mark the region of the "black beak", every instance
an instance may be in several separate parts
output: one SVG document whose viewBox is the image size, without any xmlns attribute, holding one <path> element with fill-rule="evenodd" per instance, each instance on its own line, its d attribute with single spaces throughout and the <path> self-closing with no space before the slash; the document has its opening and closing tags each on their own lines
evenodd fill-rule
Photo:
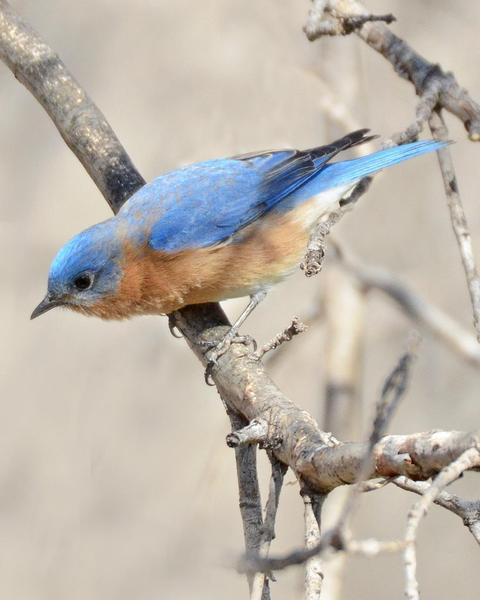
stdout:
<svg viewBox="0 0 480 600">
<path fill-rule="evenodd" d="M 59 299 L 52 298 L 48 293 L 43 300 L 37 306 L 32 313 L 30 319 L 34 319 L 48 311 L 56 307 L 65 305 L 65 302 Z"/>
</svg>

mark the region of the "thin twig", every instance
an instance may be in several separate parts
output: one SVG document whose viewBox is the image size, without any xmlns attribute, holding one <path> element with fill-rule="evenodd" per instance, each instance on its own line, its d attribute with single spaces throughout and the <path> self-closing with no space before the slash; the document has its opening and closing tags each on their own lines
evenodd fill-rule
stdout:
<svg viewBox="0 0 480 600">
<path fill-rule="evenodd" d="M 376 479 L 362 482 L 357 485 L 358 491 L 362 493 L 366 493 L 380 489 L 381 489 L 387 485 L 392 482 L 392 478 L 379 478 L 381 479 Z"/>
<path fill-rule="evenodd" d="M 376 413 L 369 441 L 369 445 L 372 450 L 383 435 L 398 405 L 400 400 L 404 395 L 409 381 L 412 363 L 416 357 L 417 348 L 421 339 L 414 333 L 409 343 L 409 348 L 400 358 L 397 364 L 384 383 L 379 403 L 377 404 Z"/>
<path fill-rule="evenodd" d="M 259 444 L 266 441 L 268 433 L 268 423 L 262 419 L 254 419 L 247 425 L 239 429 L 233 431 L 226 436 L 226 443 L 228 447 L 235 448 L 249 444 Z"/>
<path fill-rule="evenodd" d="M 408 351 L 402 355 L 398 363 L 385 381 L 377 407 L 371 433 L 367 444 L 359 464 L 356 483 L 361 483 L 370 476 L 372 468 L 371 464 L 375 447 L 383 435 L 387 426 L 400 399 L 405 392 L 417 344 L 416 340 L 410 347 Z M 309 548 L 295 550 L 282 557 L 253 560 L 246 559 L 240 566 L 240 570 L 269 572 L 304 563 L 315 556 L 319 556 L 329 548 L 341 551 L 344 547 L 344 531 L 349 517 L 361 492 L 356 484 L 350 488 L 344 500 L 338 519 L 332 528 L 323 534 L 317 544 Z"/>
<path fill-rule="evenodd" d="M 434 499 L 434 503 L 452 512 L 461 518 L 464 524 L 470 531 L 477 542 L 480 546 L 480 500 L 467 500 L 442 490 Z M 389 480 L 394 484 L 402 489 L 415 493 L 419 495 L 424 495 L 431 485 L 427 482 L 419 481 L 414 481 L 404 476 L 400 476 Z"/>
<path fill-rule="evenodd" d="M 252 356 L 260 360 L 269 352 L 276 349 L 283 344 L 292 340 L 293 337 L 301 333 L 305 332 L 308 328 L 305 324 L 300 321 L 298 317 L 294 316 L 292 320 L 291 324 L 284 330 L 278 334 L 271 340 L 254 353 Z"/>
<path fill-rule="evenodd" d="M 374 557 L 380 554 L 401 552 L 405 546 L 405 541 L 403 540 L 380 541 L 375 539 L 367 539 L 363 540 L 352 540 L 345 543 L 344 551 L 347 553 L 367 557 Z"/>
<path fill-rule="evenodd" d="M 260 492 L 257 474 L 256 454 L 257 450 L 256 445 L 243 445 L 235 448 L 235 454 L 239 495 L 239 505 L 242 521 L 246 554 L 257 554 L 262 542 L 263 522 Z M 237 414 L 229 412 L 232 430 L 239 431 L 245 423 L 243 419 Z M 253 588 L 254 578 L 252 573 L 246 573 L 250 592 Z M 270 600 L 268 594 L 261 600 Z"/>
<path fill-rule="evenodd" d="M 421 101 L 416 112 L 416 121 L 405 140 L 418 134 L 423 128 L 426 118 L 434 105 L 438 108 L 443 108 L 462 121 L 471 141 L 480 141 L 480 105 L 473 100 L 465 89 L 460 86 L 452 73 L 444 72 L 439 65 L 430 62 L 420 55 L 406 42 L 394 34 L 384 23 L 370 22 L 355 30 L 356 35 L 390 62 L 399 76 L 410 81 Z M 314 10 L 310 11 L 305 29 L 309 34 L 309 39 L 319 37 L 314 33 L 323 29 L 323 20 L 338 19 L 351 19 L 355 17 L 369 17 L 369 11 L 357 0 L 328 0 L 314 3 Z M 331 25 L 328 30 L 332 30 Z"/>
<path fill-rule="evenodd" d="M 480 279 L 475 260 L 471 236 L 457 182 L 453 162 L 449 147 L 444 147 L 437 152 L 438 160 L 443 179 L 452 226 L 460 253 L 469 291 L 473 314 L 473 319 L 478 341 L 480 342 Z M 434 112 L 431 116 L 429 122 L 432 134 L 435 139 L 444 140 L 448 139 L 448 131 L 440 112 Z"/>
<path fill-rule="evenodd" d="M 340 201 L 338 209 L 329 213 L 318 221 L 310 237 L 304 260 L 300 265 L 300 269 L 304 271 L 306 277 L 311 277 L 318 274 L 321 270 L 326 253 L 327 241 L 327 237 L 330 233 L 332 228 L 345 214 L 351 210 L 361 196 L 365 194 L 368 190 L 372 181 L 372 177 L 365 177 L 358 182 L 349 195 Z"/>
<path fill-rule="evenodd" d="M 321 514 L 323 503 L 326 497 L 323 495 L 312 495 L 305 493 L 302 494 L 304 503 L 305 541 L 305 548 L 308 549 L 316 547 L 320 541 L 321 525 Z M 323 579 L 323 574 L 320 556 L 316 555 L 309 559 L 305 565 L 305 600 L 318 600 L 321 595 Z"/>
<path fill-rule="evenodd" d="M 480 346 L 474 336 L 448 315 L 434 305 L 428 302 L 408 287 L 408 285 L 395 275 L 380 267 L 363 265 L 349 254 L 345 253 L 343 247 L 337 254 L 341 266 L 350 272 L 367 291 L 374 289 L 379 290 L 390 298 L 401 308 L 403 312 L 417 324 L 430 333 L 466 361 L 476 366 L 480 366 Z"/>
<path fill-rule="evenodd" d="M 304 260 L 299 267 L 304 271 L 306 276 L 309 277 L 316 275 L 321 271 L 323 262 L 326 252 L 326 238 L 330 232 L 331 228 L 338 222 L 343 215 L 343 211 L 339 210 L 329 213 L 327 218 L 318 222 L 310 238 Z"/>
<path fill-rule="evenodd" d="M 393 14 L 378 15 L 368 14 L 356 16 L 339 16 L 336 18 L 323 17 L 322 19 L 315 22 L 313 27 L 311 18 L 303 29 L 309 41 L 313 41 L 323 36 L 335 36 L 339 35 L 343 36 L 348 35 L 360 29 L 368 22 L 383 22 L 390 24 L 396 20 Z"/>
<path fill-rule="evenodd" d="M 383 23 L 368 22 L 369 14 L 361 2 L 354 0 L 329 0 L 318 4 L 310 13 L 305 30 L 310 40 L 326 34 L 326 29 L 332 34 L 341 34 L 341 24 L 346 19 L 365 18 L 365 25 L 357 29 L 358 36 L 388 60 L 400 76 L 407 79 L 413 84 L 419 99 L 416 109 L 415 121 L 404 131 L 392 137 L 391 143 L 397 144 L 416 139 L 428 121 L 433 136 L 437 139 L 448 140 L 448 133 L 441 114 L 441 108 L 449 111 L 462 121 L 472 141 L 480 141 L 480 105 L 473 100 L 465 89 L 461 88 L 453 75 L 443 71 L 439 65 L 431 63 L 417 53 L 403 40 L 394 35 Z M 480 282 L 474 256 L 470 233 L 457 185 L 454 168 L 449 149 L 445 147 L 438 151 L 439 162 L 446 191 L 452 224 L 460 251 L 470 295 L 477 338 L 480 343 Z M 331 24 L 332 18 L 337 20 L 337 32 Z"/>
<path fill-rule="evenodd" d="M 287 467 L 276 459 L 271 452 L 268 452 L 272 469 L 269 486 L 269 491 L 265 509 L 264 523 L 260 546 L 258 554 L 261 557 L 268 557 L 271 543 L 275 537 L 275 524 L 280 495 Z M 272 574 L 267 575 L 262 572 L 257 572 L 254 576 L 250 600 L 266 600 L 269 589 L 269 580 L 274 581 Z"/>
<path fill-rule="evenodd" d="M 355 439 L 359 434 L 362 409 L 361 404 L 361 377 L 363 362 L 366 299 L 363 286 L 359 285 L 354 276 L 330 264 L 323 277 L 325 318 L 326 326 L 324 355 L 325 371 L 324 414 L 323 429 L 332 432 L 341 439 Z"/>
<path fill-rule="evenodd" d="M 429 507 L 445 487 L 460 477 L 462 473 L 469 469 L 480 466 L 480 453 L 477 448 L 470 448 L 455 460 L 453 461 L 438 474 L 432 483 L 424 493 L 420 501 L 415 504 L 410 511 L 408 517 L 405 539 L 406 546 L 404 551 L 405 573 L 406 582 L 405 593 L 407 600 L 419 600 L 419 596 L 418 583 L 416 575 L 416 550 L 415 548 L 418 528 L 422 518 L 426 513 Z"/>
</svg>

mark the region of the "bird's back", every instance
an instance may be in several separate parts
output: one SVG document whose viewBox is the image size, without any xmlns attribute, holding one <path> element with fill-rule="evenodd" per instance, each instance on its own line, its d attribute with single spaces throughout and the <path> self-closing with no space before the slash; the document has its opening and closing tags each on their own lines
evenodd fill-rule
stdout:
<svg viewBox="0 0 480 600">
<path fill-rule="evenodd" d="M 331 144 L 303 151 L 293 150 L 267 151 L 198 163 L 165 174 L 143 187 L 123 206 L 118 217 L 126 220 L 140 236 L 148 232 L 150 246 L 155 250 L 173 252 L 189 248 L 203 248 L 224 242 L 255 221 L 264 217 L 272 211 L 289 212 L 317 193 L 312 185 L 332 158 L 341 151 L 371 139 L 366 130 L 359 130 Z M 310 188 L 305 192 L 301 193 L 303 188 Z"/>
</svg>

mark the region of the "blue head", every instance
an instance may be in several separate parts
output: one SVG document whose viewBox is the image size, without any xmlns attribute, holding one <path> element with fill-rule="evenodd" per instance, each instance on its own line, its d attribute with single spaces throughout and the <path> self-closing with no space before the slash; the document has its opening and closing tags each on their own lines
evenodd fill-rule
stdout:
<svg viewBox="0 0 480 600">
<path fill-rule="evenodd" d="M 115 294 L 120 282 L 122 272 L 120 261 L 122 254 L 122 245 L 116 221 L 112 218 L 89 228 L 77 235 L 64 245 L 57 254 L 51 265 L 49 274 L 47 295 L 32 313 L 32 319 L 57 306 L 62 306 L 88 313 L 90 308 L 107 297 Z"/>
</svg>

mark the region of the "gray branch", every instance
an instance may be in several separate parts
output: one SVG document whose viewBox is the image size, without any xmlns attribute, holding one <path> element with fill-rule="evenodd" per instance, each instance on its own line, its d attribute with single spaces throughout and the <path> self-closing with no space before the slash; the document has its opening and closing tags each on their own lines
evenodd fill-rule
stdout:
<svg viewBox="0 0 480 600">
<path fill-rule="evenodd" d="M 461 518 L 464 524 L 472 534 L 480 546 L 480 500 L 467 500 L 442 490 L 434 499 L 434 503 L 452 512 Z M 423 496 L 431 486 L 428 482 L 420 481 L 413 481 L 403 476 L 391 479 L 390 481 L 400 488 Z"/>
<path fill-rule="evenodd" d="M 6 0 L 0 0 L 0 59 L 10 68 L 14 75 L 35 97 L 47 112 L 66 143 L 83 165 L 115 213 L 136 190 L 144 185 L 145 181 L 136 169 L 105 117 L 74 78 L 57 55 L 33 29 L 14 12 Z"/>
<path fill-rule="evenodd" d="M 340 265 L 350 273 L 367 292 L 371 290 L 378 290 L 394 301 L 405 314 L 424 330 L 430 333 L 462 358 L 476 367 L 480 366 L 480 346 L 474 336 L 446 313 L 420 296 L 398 277 L 381 267 L 365 265 L 360 262 L 349 253 L 337 247 L 337 255 Z"/>
<path fill-rule="evenodd" d="M 245 553 L 257 555 L 261 546 L 264 525 L 262 514 L 261 499 L 257 473 L 256 453 L 257 449 L 255 445 L 243 445 L 235 448 L 235 454 L 239 494 L 239 505 L 242 521 L 244 535 Z M 238 414 L 228 413 L 233 431 L 240 430 L 245 423 Z M 269 600 L 270 596 L 267 584 L 262 587 L 262 594 L 258 600 Z M 254 582 L 254 577 L 252 573 L 246 573 L 250 591 L 252 593 Z"/>
<path fill-rule="evenodd" d="M 439 150 L 437 154 L 445 190 L 452 226 L 459 250 L 468 286 L 474 319 L 474 324 L 477 334 L 477 338 L 480 342 L 480 279 L 475 260 L 471 235 L 459 190 L 450 149 L 446 147 Z M 448 132 L 441 114 L 435 111 L 430 117 L 429 122 L 432 134 L 435 139 L 448 140 Z"/>
<path fill-rule="evenodd" d="M 361 26 L 354 28 L 355 33 L 373 49 L 381 54 L 393 67 L 398 75 L 412 83 L 421 101 L 421 105 L 417 110 L 417 128 L 413 127 L 409 133 L 411 138 L 419 134 L 433 108 L 445 109 L 462 121 L 471 141 L 480 141 L 480 105 L 474 101 L 466 90 L 459 85 L 453 74 L 444 72 L 440 66 L 427 60 L 402 39 L 397 36 L 382 22 L 375 22 L 366 8 L 357 0 L 314 0 L 314 7 L 310 12 L 305 28 L 308 38 L 312 40 L 324 35 L 324 22 L 333 19 L 340 22 L 338 34 L 342 34 L 341 23 L 348 19 L 365 19 Z M 406 141 L 407 136 L 395 141 Z M 333 35 L 329 27 L 328 35 Z"/>
</svg>

